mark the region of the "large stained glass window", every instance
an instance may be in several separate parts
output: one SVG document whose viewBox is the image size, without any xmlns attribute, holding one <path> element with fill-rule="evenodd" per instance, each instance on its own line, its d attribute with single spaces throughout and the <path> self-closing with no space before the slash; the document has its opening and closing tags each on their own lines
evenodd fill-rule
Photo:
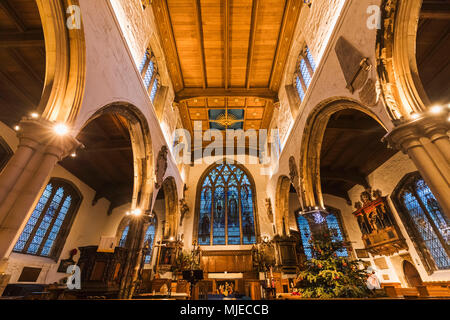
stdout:
<svg viewBox="0 0 450 320">
<path fill-rule="evenodd" d="M 73 220 L 73 216 L 80 203 L 81 199 L 78 192 L 71 185 L 64 181 L 59 179 L 52 179 L 47 185 L 13 249 L 16 252 L 54 258 L 57 258 L 63 245 L 69 229 Z"/>
<path fill-rule="evenodd" d="M 149 264 L 151 262 L 152 252 L 155 237 L 156 233 L 156 218 L 155 218 L 148 227 L 145 234 L 144 239 L 144 244 L 145 246 L 149 245 L 148 246 L 149 251 L 147 253 L 144 258 L 144 262 L 145 264 Z"/>
<path fill-rule="evenodd" d="M 309 224 L 307 219 L 303 216 L 299 214 L 297 214 L 297 222 L 298 228 L 300 232 L 303 249 L 306 256 L 308 260 L 312 258 L 312 254 L 311 245 L 309 241 L 311 238 L 311 233 Z"/>
<path fill-rule="evenodd" d="M 401 187 L 395 194 L 394 200 L 401 209 L 409 228 L 413 233 L 413 237 L 424 244 L 427 252 L 422 252 L 424 257 L 431 257 L 437 269 L 450 269 L 450 252 L 449 248 L 450 242 L 450 222 L 443 212 L 439 204 L 431 191 L 419 174 L 412 174 L 405 179 Z M 424 246 L 417 246 L 420 248 Z"/>
<path fill-rule="evenodd" d="M 225 163 L 211 169 L 204 179 L 200 182 L 202 187 L 200 192 L 198 228 L 198 243 L 201 245 L 230 245 L 253 244 L 256 240 L 254 208 L 254 189 L 247 174 L 237 165 Z"/>
<path fill-rule="evenodd" d="M 117 246 L 121 247 L 125 247 L 128 234 L 130 226 L 128 224 L 123 230 L 119 241 L 119 245 Z"/>
<path fill-rule="evenodd" d="M 334 241 L 341 241 L 341 242 L 345 241 L 342 232 L 340 224 L 338 219 L 335 213 L 330 213 L 326 216 L 326 220 L 328 228 L 329 229 L 331 234 Z M 346 249 L 344 248 L 343 248 L 337 251 L 336 250 L 336 254 L 341 257 L 348 257 L 348 253 Z"/>
</svg>

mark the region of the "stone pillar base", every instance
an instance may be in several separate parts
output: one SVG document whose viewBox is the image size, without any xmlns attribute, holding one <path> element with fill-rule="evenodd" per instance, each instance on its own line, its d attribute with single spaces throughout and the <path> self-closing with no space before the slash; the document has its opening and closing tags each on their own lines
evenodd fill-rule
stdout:
<svg viewBox="0 0 450 320">
<path fill-rule="evenodd" d="M 3 273 L 4 274 L 0 274 L 0 295 L 1 297 L 4 291 L 4 290 L 9 282 L 11 276 L 12 275 Z"/>
</svg>

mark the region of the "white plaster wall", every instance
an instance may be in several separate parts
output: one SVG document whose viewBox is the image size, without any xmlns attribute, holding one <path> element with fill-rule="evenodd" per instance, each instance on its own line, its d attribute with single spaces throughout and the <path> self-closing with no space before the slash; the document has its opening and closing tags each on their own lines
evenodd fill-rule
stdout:
<svg viewBox="0 0 450 320">
<path fill-rule="evenodd" d="M 137 68 L 132 51 L 144 48 L 148 43 L 144 44 L 142 39 L 138 37 L 131 42 L 131 50 L 126 39 L 127 32 L 123 33 L 126 28 L 121 28 L 112 5 L 109 0 L 81 0 L 80 5 L 85 33 L 86 51 L 86 86 L 82 106 L 73 128 L 73 135 L 76 135 L 98 109 L 115 102 L 121 102 L 128 103 L 138 108 L 147 121 L 150 132 L 153 150 L 154 164 L 156 164 L 157 155 L 162 145 L 167 145 L 166 138 L 162 130 L 153 105 Z M 183 183 L 171 153 L 169 153 L 166 176 L 174 176 L 178 190 L 181 195 Z M 167 94 L 168 98 L 162 103 L 167 104 L 172 102 L 173 95 Z M 133 6 L 125 1 L 119 2 L 127 7 L 125 11 L 129 9 L 128 5 Z M 165 70 L 164 60 L 157 63 L 162 65 L 161 70 Z M 137 22 L 144 21 L 144 15 Z M 149 14 L 146 9 L 142 14 Z M 170 85 L 166 78 L 166 85 Z M 151 31 L 147 30 L 151 36 Z"/>
</svg>

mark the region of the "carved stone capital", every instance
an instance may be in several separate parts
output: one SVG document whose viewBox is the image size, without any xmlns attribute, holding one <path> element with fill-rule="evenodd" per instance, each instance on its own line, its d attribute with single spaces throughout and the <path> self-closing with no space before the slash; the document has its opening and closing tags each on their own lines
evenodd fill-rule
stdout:
<svg viewBox="0 0 450 320">
<path fill-rule="evenodd" d="M 20 123 L 20 129 L 18 132 L 18 137 L 20 141 L 19 146 L 27 147 L 36 150 L 42 150 L 42 153 L 54 155 L 60 161 L 81 146 L 82 144 L 72 136 L 68 134 L 60 136 L 55 133 L 53 129 L 54 123 L 43 119 L 36 120 L 30 119 L 23 119 Z"/>
<path fill-rule="evenodd" d="M 429 138 L 432 141 L 442 138 L 448 139 L 447 132 L 450 128 L 450 124 L 447 120 L 447 114 L 441 114 L 443 115 L 424 116 L 420 118 L 401 125 L 395 128 L 383 138 L 388 142 L 390 146 L 398 150 L 401 150 L 406 153 L 411 148 L 422 145 L 419 139 L 423 137 Z"/>
</svg>

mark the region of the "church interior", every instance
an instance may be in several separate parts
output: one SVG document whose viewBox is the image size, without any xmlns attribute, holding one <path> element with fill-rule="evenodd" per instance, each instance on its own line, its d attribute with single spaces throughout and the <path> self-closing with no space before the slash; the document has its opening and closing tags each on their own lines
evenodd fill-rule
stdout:
<svg viewBox="0 0 450 320">
<path fill-rule="evenodd" d="M 313 298 L 364 297 L 391 299 L 450 299 L 450 0 L 0 0 L 0 299 L 52 300 L 63 299 L 290 300 Z"/>
</svg>

